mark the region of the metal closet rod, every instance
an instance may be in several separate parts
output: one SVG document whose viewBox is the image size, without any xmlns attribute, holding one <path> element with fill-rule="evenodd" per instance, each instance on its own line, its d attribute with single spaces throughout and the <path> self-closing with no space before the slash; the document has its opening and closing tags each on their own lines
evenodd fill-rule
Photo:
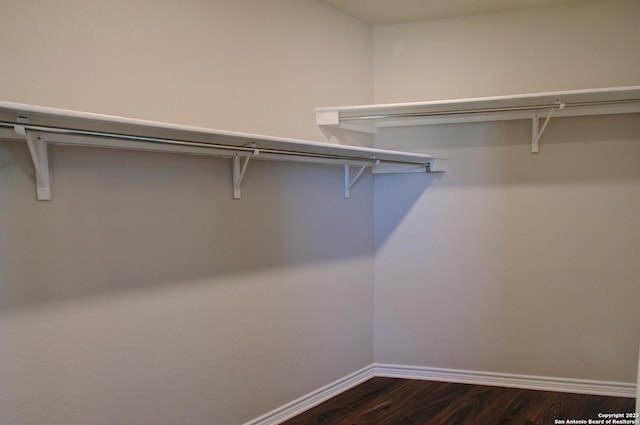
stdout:
<svg viewBox="0 0 640 425">
<path fill-rule="evenodd" d="M 0 127 L 13 128 L 20 126 L 27 130 L 75 136 L 83 136 L 96 137 L 108 139 L 118 139 L 138 142 L 162 144 L 175 146 L 194 147 L 209 149 L 227 150 L 231 154 L 241 152 L 253 153 L 257 151 L 265 154 L 284 155 L 296 157 L 304 157 L 346 161 L 370 161 L 372 165 L 377 160 L 374 158 L 363 158 L 313 153 L 264 148 L 260 148 L 255 146 L 234 146 L 203 142 L 197 142 L 181 140 L 139 136 L 124 134 L 101 132 L 35 125 L 1 121 Z"/>
<path fill-rule="evenodd" d="M 604 106 L 636 103 L 640 102 L 640 99 L 628 99 L 626 100 L 596 101 L 586 102 L 563 103 L 559 100 L 551 104 L 545 104 L 525 106 L 506 107 L 494 108 L 479 108 L 462 110 L 423 112 L 394 113 L 390 114 L 366 115 L 348 116 L 340 117 L 340 121 L 349 121 L 379 119 L 401 118 L 426 117 L 448 115 L 456 115 L 482 113 L 507 112 L 530 111 L 535 110 L 558 109 L 574 107 Z"/>
</svg>

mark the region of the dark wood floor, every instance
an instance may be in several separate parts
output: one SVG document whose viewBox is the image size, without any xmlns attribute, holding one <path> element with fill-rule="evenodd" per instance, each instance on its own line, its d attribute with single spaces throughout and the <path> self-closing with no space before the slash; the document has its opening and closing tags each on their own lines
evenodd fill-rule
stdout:
<svg viewBox="0 0 640 425">
<path fill-rule="evenodd" d="M 556 420 L 575 419 L 598 419 L 598 413 L 630 413 L 635 411 L 635 399 L 504 388 L 484 386 L 386 378 L 374 378 L 337 396 L 286 422 L 281 425 L 482 425 L 544 425 L 555 424 Z"/>
</svg>

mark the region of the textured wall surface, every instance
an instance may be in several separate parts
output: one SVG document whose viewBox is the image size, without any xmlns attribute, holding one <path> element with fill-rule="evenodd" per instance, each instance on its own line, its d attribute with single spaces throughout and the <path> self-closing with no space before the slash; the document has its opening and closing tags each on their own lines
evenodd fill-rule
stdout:
<svg viewBox="0 0 640 425">
<path fill-rule="evenodd" d="M 243 182 L 243 200 L 232 201 L 230 160 L 179 155 L 51 146 L 53 201 L 36 202 L 32 168 L 25 143 L 2 141 L 0 147 L 0 423 L 10 425 L 41 424 L 240 424 L 372 363 L 373 249 L 372 180 L 367 176 L 353 189 L 351 200 L 343 200 L 343 176 L 340 167 L 252 161 Z M 55 1 L 3 2 L 0 18 L 0 96 L 2 100 L 240 131 L 325 140 L 314 124 L 313 105 L 372 102 L 372 62 L 371 29 L 316 2 L 280 1 Z"/>
<path fill-rule="evenodd" d="M 539 154 L 530 154 L 530 122 L 522 121 L 385 129 L 375 140 L 379 147 L 415 150 L 450 158 L 449 171 L 442 176 L 426 176 L 420 181 L 403 176 L 375 179 L 376 233 L 375 358 L 376 362 L 558 377 L 635 382 L 640 331 L 640 266 L 636 258 L 640 248 L 640 116 L 632 114 L 621 116 L 552 119 L 543 137 Z M 639 28 L 640 1 L 602 1 L 404 25 L 375 28 L 377 101 L 398 101 L 481 96 L 640 84 Z M 404 181 L 405 190 L 396 189 Z"/>
<path fill-rule="evenodd" d="M 377 103 L 433 100 L 556 91 L 589 88 L 637 85 L 640 52 L 637 48 L 640 38 L 640 3 L 636 0 L 621 0 L 599 1 L 595 0 L 555 6 L 438 20 L 421 23 L 375 27 L 375 97 Z"/>
</svg>

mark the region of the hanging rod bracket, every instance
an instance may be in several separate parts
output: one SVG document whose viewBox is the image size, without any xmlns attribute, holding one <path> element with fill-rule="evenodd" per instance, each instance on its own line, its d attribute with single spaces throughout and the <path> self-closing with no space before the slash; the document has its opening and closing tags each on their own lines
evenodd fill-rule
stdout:
<svg viewBox="0 0 640 425">
<path fill-rule="evenodd" d="M 532 144 L 531 153 L 539 153 L 539 142 L 555 110 L 561 110 L 565 108 L 565 103 L 558 101 L 556 101 L 557 106 L 550 109 L 541 128 L 539 126 L 539 119 L 538 112 L 535 112 L 532 121 Z"/>
<path fill-rule="evenodd" d="M 344 165 L 344 198 L 349 200 L 350 196 L 350 190 L 355 184 L 361 176 L 367 167 L 372 164 L 366 164 L 362 165 L 358 172 L 356 174 L 352 180 L 350 177 L 350 165 L 348 161 Z M 380 160 L 376 160 L 374 164 L 375 165 L 379 164 Z"/>
<path fill-rule="evenodd" d="M 254 149 L 249 155 L 245 156 L 244 162 L 240 154 L 236 153 L 233 158 L 233 199 L 241 199 L 241 185 L 251 158 L 260 154 L 259 149 Z"/>
<path fill-rule="evenodd" d="M 36 134 L 35 139 L 33 133 L 27 130 L 23 124 L 27 124 L 29 120 L 25 117 L 18 117 L 17 123 L 14 127 L 14 132 L 19 136 L 26 140 L 35 171 L 36 189 L 36 196 L 37 200 L 51 200 L 51 194 L 50 175 L 49 170 L 47 144 L 43 139 L 41 135 Z"/>
</svg>

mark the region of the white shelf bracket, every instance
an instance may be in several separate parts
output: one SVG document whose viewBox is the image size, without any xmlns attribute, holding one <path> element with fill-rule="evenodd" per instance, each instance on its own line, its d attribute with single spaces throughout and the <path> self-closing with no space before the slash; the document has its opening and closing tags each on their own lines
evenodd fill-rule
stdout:
<svg viewBox="0 0 640 425">
<path fill-rule="evenodd" d="M 259 150 L 255 149 L 251 154 L 245 157 L 244 161 L 241 160 L 242 157 L 236 153 L 233 158 L 233 199 L 241 199 L 241 185 L 249 163 L 251 158 L 259 154 Z"/>
<path fill-rule="evenodd" d="M 539 142 L 543 133 L 545 130 L 553 114 L 556 109 L 552 107 L 549 111 L 543 124 L 541 128 L 539 126 L 539 117 L 537 111 L 534 115 L 532 119 L 532 144 L 531 153 L 539 153 Z M 565 103 L 559 102 L 557 110 L 561 110 L 565 107 Z"/>
<path fill-rule="evenodd" d="M 23 125 L 15 125 L 14 130 L 16 134 L 22 137 L 26 140 L 35 171 L 36 187 L 36 194 L 37 200 L 51 200 L 51 196 L 50 175 L 49 170 L 47 144 L 39 134 L 34 138 L 32 133 L 26 130 Z M 18 122 L 26 125 L 27 119 L 23 117 L 19 117 Z"/>
<path fill-rule="evenodd" d="M 344 164 L 344 196 L 345 200 L 350 198 L 350 190 L 361 176 L 365 170 L 371 164 L 365 164 L 361 167 L 352 180 L 350 177 L 350 165 L 348 162 Z M 376 161 L 373 165 L 378 165 L 380 161 Z"/>
</svg>

